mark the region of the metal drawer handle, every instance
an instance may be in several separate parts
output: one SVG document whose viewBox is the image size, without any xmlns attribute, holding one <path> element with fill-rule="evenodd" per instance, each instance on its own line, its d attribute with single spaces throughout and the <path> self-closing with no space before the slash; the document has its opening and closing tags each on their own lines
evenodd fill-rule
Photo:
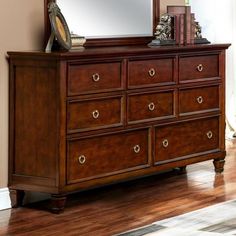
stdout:
<svg viewBox="0 0 236 236">
<path fill-rule="evenodd" d="M 98 82 L 100 79 L 100 77 L 98 73 L 96 73 L 92 75 L 92 78 L 94 82 Z"/>
<path fill-rule="evenodd" d="M 212 139 L 213 138 L 213 134 L 212 131 L 208 131 L 206 134 L 208 138 L 208 139 Z"/>
<path fill-rule="evenodd" d="M 135 145 L 133 149 L 136 154 L 140 152 L 141 149 L 139 145 Z"/>
<path fill-rule="evenodd" d="M 86 157 L 83 155 L 82 155 L 78 157 L 78 161 L 80 164 L 84 164 L 86 161 Z"/>
<path fill-rule="evenodd" d="M 165 141 L 164 139 L 162 143 L 164 148 L 167 148 L 169 145 L 169 143 L 167 139 L 165 139 Z"/>
<path fill-rule="evenodd" d="M 202 72 L 204 68 L 202 64 L 200 64 L 197 66 L 197 70 L 200 72 Z"/>
<path fill-rule="evenodd" d="M 197 98 L 197 102 L 200 104 L 204 103 L 202 102 L 204 101 L 202 96 L 200 96 Z"/>
<path fill-rule="evenodd" d="M 153 102 L 148 105 L 148 109 L 151 111 L 154 111 L 155 109 L 155 104 Z"/>
<path fill-rule="evenodd" d="M 151 77 L 154 77 L 156 73 L 156 72 L 154 68 L 151 68 L 148 73 L 149 73 L 150 78 Z"/>
<path fill-rule="evenodd" d="M 100 114 L 98 110 L 96 110 L 92 112 L 92 115 L 94 119 L 98 119 Z"/>
</svg>

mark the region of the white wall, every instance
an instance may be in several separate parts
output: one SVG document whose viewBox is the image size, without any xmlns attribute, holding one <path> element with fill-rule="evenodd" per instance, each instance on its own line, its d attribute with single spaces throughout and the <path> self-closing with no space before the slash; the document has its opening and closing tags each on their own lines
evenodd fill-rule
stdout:
<svg viewBox="0 0 236 236">
<path fill-rule="evenodd" d="M 197 20 L 202 27 L 203 36 L 213 43 L 232 43 L 231 47 L 227 50 L 226 67 L 226 110 L 227 118 L 232 126 L 236 128 L 236 93 L 235 89 L 236 81 L 236 72 L 235 68 L 236 56 L 236 49 L 235 45 L 236 35 L 236 0 L 226 0 L 222 1 L 218 0 L 190 0 L 190 4 L 192 8 L 192 12 L 194 12 Z"/>
</svg>

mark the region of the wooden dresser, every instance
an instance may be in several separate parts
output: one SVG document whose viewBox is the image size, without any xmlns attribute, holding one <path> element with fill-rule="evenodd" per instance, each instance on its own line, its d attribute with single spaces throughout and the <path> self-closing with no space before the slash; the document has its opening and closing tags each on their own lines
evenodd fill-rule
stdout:
<svg viewBox="0 0 236 236">
<path fill-rule="evenodd" d="M 117 182 L 123 181 L 177 167 L 184 168 L 189 164 L 212 159 L 217 172 L 223 171 L 225 155 L 225 54 L 228 44 L 218 44 L 214 45 L 204 45 L 160 47 L 134 46 L 90 48 L 80 52 L 62 53 L 22 52 L 9 52 L 10 66 L 10 140 L 9 185 L 13 208 L 21 204 L 25 191 L 32 191 L 50 193 L 52 197 L 52 211 L 57 212 L 63 210 L 67 194 L 73 192 Z"/>
</svg>

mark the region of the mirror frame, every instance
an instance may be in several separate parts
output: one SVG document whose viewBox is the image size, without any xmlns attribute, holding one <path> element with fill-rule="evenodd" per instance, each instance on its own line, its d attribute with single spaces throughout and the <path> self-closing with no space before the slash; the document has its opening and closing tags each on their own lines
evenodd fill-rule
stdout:
<svg viewBox="0 0 236 236">
<path fill-rule="evenodd" d="M 147 44 L 152 40 L 154 36 L 146 36 L 147 37 L 131 37 L 103 38 L 99 38 L 87 39 L 86 44 L 85 42 L 85 47 L 91 47 L 95 46 L 97 47 L 108 46 L 112 46 L 133 45 L 139 45 L 143 44 L 143 45 Z M 44 0 L 44 8 L 45 28 L 45 46 L 50 36 L 51 30 L 50 20 L 49 22 L 48 6 L 47 8 L 49 2 L 56 2 L 56 0 Z M 157 24 L 159 20 L 160 8 L 160 0 L 152 0 L 153 2 L 153 35 L 154 35 L 155 30 Z"/>
</svg>

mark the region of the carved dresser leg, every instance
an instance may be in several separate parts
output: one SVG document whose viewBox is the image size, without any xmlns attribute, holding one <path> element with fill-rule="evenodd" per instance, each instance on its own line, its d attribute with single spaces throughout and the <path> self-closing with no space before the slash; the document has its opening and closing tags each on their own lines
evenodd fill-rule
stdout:
<svg viewBox="0 0 236 236">
<path fill-rule="evenodd" d="M 10 194 L 11 204 L 12 208 L 16 208 L 23 205 L 23 201 L 25 194 L 26 193 L 22 190 L 20 190 L 10 189 L 9 192 L 10 190 Z"/>
<path fill-rule="evenodd" d="M 223 159 L 215 159 L 213 162 L 215 168 L 215 172 L 218 173 L 219 173 L 223 172 L 224 168 L 225 160 Z"/>
<path fill-rule="evenodd" d="M 52 195 L 51 198 L 51 211 L 56 214 L 58 214 L 64 211 L 64 209 L 66 201 L 66 196 L 58 195 Z"/>
</svg>

